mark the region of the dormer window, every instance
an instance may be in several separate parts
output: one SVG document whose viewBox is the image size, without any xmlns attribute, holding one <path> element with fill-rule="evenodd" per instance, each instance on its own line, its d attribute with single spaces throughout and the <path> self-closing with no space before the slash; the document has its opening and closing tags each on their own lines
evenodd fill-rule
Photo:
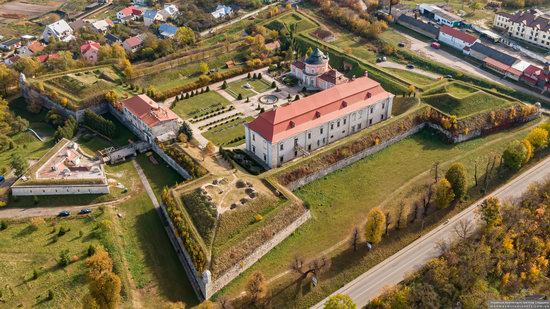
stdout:
<svg viewBox="0 0 550 309">
<path fill-rule="evenodd" d="M 295 126 L 295 122 L 294 121 L 290 121 L 289 123 L 289 127 L 292 128 L 296 127 Z"/>
<path fill-rule="evenodd" d="M 321 114 L 319 111 L 316 111 L 315 114 L 315 118 L 320 118 Z"/>
<path fill-rule="evenodd" d="M 344 108 L 348 106 L 348 103 L 345 101 L 343 101 L 341 105 L 342 108 Z"/>
<path fill-rule="evenodd" d="M 373 95 L 369 92 L 367 92 L 367 98 L 371 98 L 372 96 Z"/>
</svg>

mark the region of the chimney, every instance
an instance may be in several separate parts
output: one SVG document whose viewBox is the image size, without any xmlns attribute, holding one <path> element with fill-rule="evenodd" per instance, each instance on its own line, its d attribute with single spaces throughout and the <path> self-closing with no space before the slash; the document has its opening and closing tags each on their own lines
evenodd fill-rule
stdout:
<svg viewBox="0 0 550 309">
<path fill-rule="evenodd" d="M 357 78 L 356 77 L 354 74 L 351 78 L 351 81 L 353 81 Z"/>
<path fill-rule="evenodd" d="M 368 71 L 366 70 L 365 69 L 364 76 L 364 77 L 368 77 L 369 75 Z"/>
</svg>

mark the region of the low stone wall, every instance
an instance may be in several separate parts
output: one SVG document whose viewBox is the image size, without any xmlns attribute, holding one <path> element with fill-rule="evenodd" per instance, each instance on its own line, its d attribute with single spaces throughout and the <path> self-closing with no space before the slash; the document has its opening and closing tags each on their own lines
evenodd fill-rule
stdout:
<svg viewBox="0 0 550 309">
<path fill-rule="evenodd" d="M 218 291 L 255 263 L 261 258 L 289 236 L 298 228 L 309 219 L 311 218 L 311 212 L 308 210 L 292 223 L 279 232 L 271 239 L 259 247 L 252 253 L 239 263 L 240 264 L 235 265 L 217 279 L 213 281 L 210 285 L 207 285 L 207 298 L 213 295 Z"/>
<path fill-rule="evenodd" d="M 28 185 L 30 186 L 23 185 L 11 186 L 12 195 L 17 196 L 32 196 L 55 195 L 73 195 L 96 194 L 109 194 L 109 188 L 108 184 L 103 184 L 99 185 Z"/>
<path fill-rule="evenodd" d="M 347 158 L 341 160 L 331 165 L 326 168 L 316 172 L 294 181 L 286 185 L 289 190 L 293 191 L 307 184 L 354 163 L 362 159 L 367 156 L 377 152 L 418 132 L 425 127 L 425 122 L 412 128 L 408 131 L 398 135 L 386 141 L 374 146 L 368 148 L 354 155 Z"/>
</svg>

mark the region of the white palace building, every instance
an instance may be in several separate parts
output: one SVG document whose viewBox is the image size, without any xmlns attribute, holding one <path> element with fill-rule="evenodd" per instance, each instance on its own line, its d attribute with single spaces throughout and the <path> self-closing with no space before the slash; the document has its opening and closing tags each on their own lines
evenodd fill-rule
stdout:
<svg viewBox="0 0 550 309">
<path fill-rule="evenodd" d="M 327 89 L 339 84 L 347 82 L 349 80 L 343 74 L 334 69 L 329 66 L 329 57 L 317 48 L 316 48 L 305 61 L 298 60 L 292 63 L 290 67 L 290 73 L 298 79 L 300 80 L 300 84 L 308 89 L 313 89 L 317 90 L 322 89 Z"/>
<path fill-rule="evenodd" d="M 391 116 L 392 104 L 394 95 L 384 90 L 379 83 L 365 76 L 342 83 L 325 90 L 291 103 L 260 114 L 256 119 L 245 125 L 246 150 L 258 160 L 271 168 L 277 167 L 302 155 L 336 141 L 356 132 L 387 119 Z"/>
</svg>

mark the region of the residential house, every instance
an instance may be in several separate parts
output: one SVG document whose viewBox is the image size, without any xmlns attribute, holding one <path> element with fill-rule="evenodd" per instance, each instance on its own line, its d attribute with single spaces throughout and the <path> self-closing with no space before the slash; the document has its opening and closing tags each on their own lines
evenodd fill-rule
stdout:
<svg viewBox="0 0 550 309">
<path fill-rule="evenodd" d="M 7 51 L 13 51 L 18 48 L 21 47 L 22 41 L 20 38 L 11 38 L 0 43 L 0 49 Z"/>
<path fill-rule="evenodd" d="M 182 121 L 173 111 L 166 107 L 157 103 L 147 96 L 142 94 L 125 100 L 121 102 L 124 117 L 136 130 L 133 131 L 142 132 L 142 138 L 148 142 L 152 142 L 161 135 L 172 134 L 176 136 L 181 125 Z"/>
<path fill-rule="evenodd" d="M 475 43 L 479 41 L 477 37 L 473 36 L 454 28 L 444 25 L 440 29 L 438 37 L 439 41 L 448 45 L 461 51 L 466 47 L 471 47 Z"/>
<path fill-rule="evenodd" d="M 131 54 L 136 52 L 143 47 L 143 40 L 142 36 L 138 35 L 136 35 L 125 40 L 122 44 L 123 48 L 125 49 L 127 53 Z"/>
<path fill-rule="evenodd" d="M 332 42 L 336 40 L 336 37 L 333 32 L 330 31 L 326 29 L 321 28 L 317 28 L 312 34 L 319 39 L 320 39 L 326 42 Z"/>
<path fill-rule="evenodd" d="M 342 74 L 329 66 L 329 57 L 317 48 L 316 48 L 308 58 L 303 61 L 299 60 L 296 61 L 291 64 L 291 74 L 300 80 L 301 85 L 309 89 L 317 90 L 321 89 L 322 90 L 330 88 L 348 81 L 348 79 Z"/>
<path fill-rule="evenodd" d="M 259 114 L 257 118 L 245 125 L 246 151 L 259 161 L 269 167 L 274 168 L 294 159 L 373 125 L 390 117 L 394 95 L 384 90 L 379 83 L 367 77 L 361 77 L 335 86 L 331 88 L 303 98 L 299 100 L 266 112 Z"/>
<path fill-rule="evenodd" d="M 81 29 L 85 29 L 88 28 L 89 24 L 87 20 L 81 19 L 69 23 L 69 26 L 74 30 L 72 31 L 77 32 Z"/>
<path fill-rule="evenodd" d="M 550 49 L 550 16 L 546 15 L 541 11 L 536 9 L 529 9 L 524 11 L 520 11 L 513 13 L 501 12 L 496 14 L 493 23 L 494 27 L 505 30 L 509 37 L 517 39 L 545 48 Z"/>
<path fill-rule="evenodd" d="M 109 29 L 110 28 L 114 26 L 114 23 L 109 19 L 105 19 L 103 20 L 99 20 L 92 23 L 92 29 L 98 33 L 105 34 Z"/>
<path fill-rule="evenodd" d="M 34 40 L 36 41 L 29 42 L 28 44 L 17 49 L 17 53 L 21 56 L 32 56 L 40 52 L 45 49 L 46 46 L 42 43 L 38 41 Z"/>
<path fill-rule="evenodd" d="M 74 39 L 73 30 L 65 20 L 62 19 L 58 21 L 48 25 L 45 28 L 42 35 L 42 39 L 47 43 L 49 43 L 51 37 L 55 38 L 58 41 L 68 42 Z"/>
<path fill-rule="evenodd" d="M 431 24 L 426 23 L 421 20 L 415 18 L 404 14 L 402 14 L 397 18 L 396 22 L 401 25 L 414 31 L 419 33 L 432 39 L 436 39 L 439 35 L 439 29 Z"/>
<path fill-rule="evenodd" d="M 446 25 L 452 27 L 457 27 L 461 25 L 463 21 L 462 18 L 435 5 L 429 4 L 417 4 L 417 9 L 420 13 L 428 18 L 433 20 L 441 25 Z"/>
<path fill-rule="evenodd" d="M 170 24 L 164 23 L 165 24 L 161 24 L 158 30 L 159 34 L 162 38 L 170 38 L 174 37 L 178 29 L 176 26 Z"/>
<path fill-rule="evenodd" d="M 59 59 L 60 57 L 60 55 L 56 53 L 52 54 L 49 54 L 41 55 L 35 58 L 41 63 L 45 63 L 50 60 L 53 59 Z"/>
<path fill-rule="evenodd" d="M 122 39 L 115 35 L 110 33 L 109 33 L 104 36 L 105 40 L 111 45 L 118 43 L 122 43 L 123 42 Z"/>
<path fill-rule="evenodd" d="M 11 66 L 13 65 L 21 59 L 22 58 L 18 55 L 13 55 L 5 60 L 4 62 L 7 66 Z"/>
<path fill-rule="evenodd" d="M 94 41 L 87 41 L 86 43 L 80 46 L 80 51 L 83 58 L 91 63 L 95 64 L 97 62 L 99 54 L 100 44 Z"/>
<path fill-rule="evenodd" d="M 544 91 L 548 91 L 550 88 L 550 65 L 545 65 L 543 69 L 533 65 L 530 65 L 524 70 L 520 80 L 534 87 L 536 87 Z"/>
<path fill-rule="evenodd" d="M 276 41 L 269 43 L 265 44 L 265 49 L 269 52 L 271 52 L 279 50 L 281 46 L 281 44 L 279 40 L 276 40 Z"/>
<path fill-rule="evenodd" d="M 218 4 L 216 8 L 211 14 L 216 19 L 227 16 L 232 14 L 233 11 L 232 11 L 231 7 L 222 4 Z"/>
<path fill-rule="evenodd" d="M 165 21 L 164 17 L 156 10 L 146 10 L 143 15 L 143 19 L 144 25 L 148 27 L 158 21 Z"/>
<path fill-rule="evenodd" d="M 168 18 L 175 18 L 179 12 L 179 10 L 176 5 L 172 4 L 165 4 L 163 9 L 160 11 L 163 15 L 165 18 L 165 20 L 168 20 Z"/>
<path fill-rule="evenodd" d="M 142 10 L 134 6 L 129 6 L 121 10 L 116 13 L 116 16 L 118 20 L 123 21 L 135 20 L 137 17 L 142 16 Z"/>
</svg>

